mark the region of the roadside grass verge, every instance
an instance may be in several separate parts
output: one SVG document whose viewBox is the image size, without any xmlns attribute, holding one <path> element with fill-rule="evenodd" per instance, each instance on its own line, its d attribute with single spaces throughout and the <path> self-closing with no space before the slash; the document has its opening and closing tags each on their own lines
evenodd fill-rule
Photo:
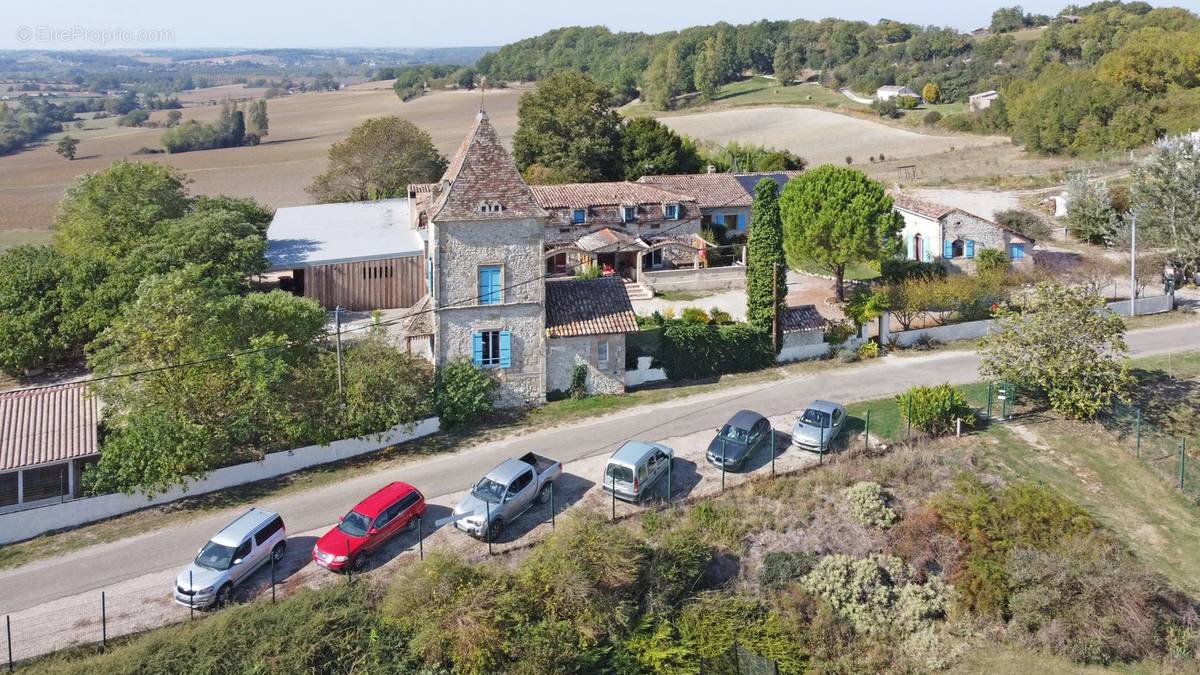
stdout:
<svg viewBox="0 0 1200 675">
<path fill-rule="evenodd" d="M 656 293 L 655 297 L 664 301 L 677 302 L 689 302 L 712 296 L 715 294 L 695 291 L 665 291 Z"/>
</svg>

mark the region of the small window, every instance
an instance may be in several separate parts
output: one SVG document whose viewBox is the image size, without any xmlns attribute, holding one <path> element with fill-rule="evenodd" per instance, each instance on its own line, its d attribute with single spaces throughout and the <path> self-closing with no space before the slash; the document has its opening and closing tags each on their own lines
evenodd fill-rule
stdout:
<svg viewBox="0 0 1200 675">
<path fill-rule="evenodd" d="M 496 265 L 480 266 L 478 274 L 478 298 L 479 304 L 486 305 L 500 304 L 502 300 L 502 271 L 500 266 Z"/>
<path fill-rule="evenodd" d="M 0 474 L 0 507 L 11 506 L 18 503 L 18 475 L 16 471 L 8 473 Z"/>
<path fill-rule="evenodd" d="M 533 479 L 533 475 L 532 471 L 526 471 L 515 479 L 511 484 L 509 490 L 509 495 L 514 495 L 519 493 L 529 486 Z"/>
<path fill-rule="evenodd" d="M 609 343 L 605 340 L 597 343 L 597 364 L 599 368 L 607 368 L 609 360 Z"/>
<path fill-rule="evenodd" d="M 473 361 L 476 366 L 486 368 L 506 368 L 511 367 L 511 335 L 509 331 L 492 330 L 476 333 L 473 337 Z"/>
<path fill-rule="evenodd" d="M 23 470 L 22 474 L 22 502 L 26 503 L 51 498 L 58 498 L 68 493 L 67 464 L 56 464 L 55 465 Z"/>
<path fill-rule="evenodd" d="M 1024 259 L 1025 255 L 1025 244 L 1010 244 L 1009 249 L 1009 259 L 1015 261 Z"/>
<path fill-rule="evenodd" d="M 414 491 L 405 496 L 399 503 L 399 512 L 404 512 L 415 506 L 420 499 L 420 494 Z"/>
<path fill-rule="evenodd" d="M 664 206 L 664 215 L 666 219 L 673 220 L 679 219 L 680 209 L 680 205 L 677 203 L 669 203 Z"/>
<path fill-rule="evenodd" d="M 622 208 L 622 216 L 623 222 L 631 222 L 636 220 L 637 216 L 637 211 L 636 207 L 630 206 L 626 206 Z"/>
<path fill-rule="evenodd" d="M 393 520 L 397 512 L 398 512 L 396 508 L 397 504 L 393 504 L 382 512 L 380 514 L 376 519 L 373 527 L 380 529 L 384 528 L 389 523 Z"/>
<path fill-rule="evenodd" d="M 586 209 L 579 208 L 579 209 L 572 209 L 571 220 L 572 224 L 582 224 L 586 222 Z"/>
<path fill-rule="evenodd" d="M 284 526 L 281 518 L 277 516 L 254 535 L 256 545 L 261 545 Z"/>
</svg>

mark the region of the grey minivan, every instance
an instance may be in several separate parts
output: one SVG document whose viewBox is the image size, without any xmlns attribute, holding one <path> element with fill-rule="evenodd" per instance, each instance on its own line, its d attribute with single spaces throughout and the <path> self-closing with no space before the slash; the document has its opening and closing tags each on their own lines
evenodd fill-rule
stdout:
<svg viewBox="0 0 1200 675">
<path fill-rule="evenodd" d="M 639 501 L 646 495 L 653 484 L 668 473 L 673 457 L 673 450 L 662 444 L 631 440 L 626 442 L 611 455 L 606 466 L 603 481 L 603 490 L 622 500 L 633 502 Z"/>
<path fill-rule="evenodd" d="M 252 508 L 226 526 L 201 548 L 194 561 L 179 574 L 175 582 L 174 599 L 180 604 L 196 608 L 219 607 L 227 603 L 234 586 L 248 578 L 255 570 L 272 559 L 278 562 L 283 558 L 286 546 L 286 530 L 282 519 L 278 514 L 258 508 Z"/>
</svg>

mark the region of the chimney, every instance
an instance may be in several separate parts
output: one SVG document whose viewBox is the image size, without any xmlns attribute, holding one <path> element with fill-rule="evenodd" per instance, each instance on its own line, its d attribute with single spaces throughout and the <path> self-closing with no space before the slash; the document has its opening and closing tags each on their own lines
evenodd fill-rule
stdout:
<svg viewBox="0 0 1200 675">
<path fill-rule="evenodd" d="M 708 175 L 709 174 L 713 174 L 717 172 L 715 165 L 710 164 L 706 166 L 707 170 Z"/>
</svg>

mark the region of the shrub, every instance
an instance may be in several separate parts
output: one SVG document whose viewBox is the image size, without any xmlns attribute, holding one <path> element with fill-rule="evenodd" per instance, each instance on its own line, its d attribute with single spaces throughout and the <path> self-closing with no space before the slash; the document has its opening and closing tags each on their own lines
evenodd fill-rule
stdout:
<svg viewBox="0 0 1200 675">
<path fill-rule="evenodd" d="M 1008 270 L 1010 262 L 1006 253 L 999 249 L 993 248 L 984 248 L 977 252 L 976 261 L 977 271 L 981 274 L 989 274 L 1002 273 Z"/>
<path fill-rule="evenodd" d="M 949 384 L 932 386 L 914 386 L 903 394 L 897 395 L 896 400 L 902 420 L 933 436 L 947 435 L 956 431 L 956 420 L 961 419 L 965 428 L 973 427 L 975 423 L 975 413 L 966 400 L 962 390 Z"/>
<path fill-rule="evenodd" d="M 818 559 L 816 555 L 808 553 L 781 551 L 773 551 L 765 554 L 758 576 L 758 582 L 761 587 L 768 590 L 778 590 L 802 578 L 810 572 Z"/>
<path fill-rule="evenodd" d="M 1049 239 L 1051 232 L 1049 224 L 1036 213 L 1022 209 L 1008 209 L 996 213 L 994 217 L 996 222 L 1002 226 L 1015 231 L 1027 237 L 1037 240 Z"/>
<path fill-rule="evenodd" d="M 858 330 L 853 324 L 847 321 L 828 321 L 824 336 L 824 341 L 833 346 L 839 346 L 857 334 Z"/>
<path fill-rule="evenodd" d="M 1166 648 L 1163 638 L 1170 626 L 1196 622 L 1195 612 L 1184 599 L 1170 592 L 1164 580 L 1147 569 L 1110 537 L 1086 535 L 1068 540 L 1060 549 L 1044 550 L 1025 548 L 1012 551 L 1006 565 L 1012 589 L 1010 632 L 1026 644 L 1082 662 L 1107 664 L 1117 661 L 1134 661 L 1165 656 Z"/>
<path fill-rule="evenodd" d="M 774 355 L 769 332 L 745 323 L 712 326 L 697 320 L 667 321 L 664 327 L 657 357 L 669 379 L 691 379 L 735 372 L 744 372 L 768 367 L 774 363 Z"/>
<path fill-rule="evenodd" d="M 708 311 L 709 320 L 711 323 L 719 325 L 733 323 L 733 318 L 729 313 L 715 306 Z"/>
<path fill-rule="evenodd" d="M 905 636 L 928 626 L 932 621 L 943 618 L 953 598 L 953 590 L 938 577 L 931 577 L 923 584 L 915 582 L 913 572 L 903 561 L 893 556 L 873 555 L 859 559 L 842 554 L 834 554 L 822 558 L 802 582 L 806 589 L 828 601 L 839 615 L 848 620 L 859 633 L 883 637 L 896 631 Z"/>
<path fill-rule="evenodd" d="M 588 368 L 586 364 L 580 363 L 573 368 L 569 392 L 570 397 L 577 400 L 586 398 L 588 394 L 587 385 Z"/>
<path fill-rule="evenodd" d="M 493 411 L 493 394 L 496 384 L 489 374 L 466 359 L 458 359 L 449 362 L 437 371 L 437 410 L 443 425 L 447 428 L 461 427 L 488 417 Z"/>
<path fill-rule="evenodd" d="M 895 523 L 898 517 L 896 513 L 887 505 L 883 489 L 878 483 L 867 481 L 860 481 L 845 490 L 845 494 L 849 503 L 851 514 L 856 521 L 865 526 L 886 529 Z"/>
<path fill-rule="evenodd" d="M 870 107 L 877 112 L 880 117 L 891 118 L 898 118 L 901 114 L 898 101 L 894 97 L 893 99 L 879 100 L 872 102 Z"/>
<path fill-rule="evenodd" d="M 682 643 L 695 655 L 708 661 L 726 654 L 735 642 L 756 654 L 779 662 L 779 672 L 784 673 L 799 673 L 804 671 L 804 657 L 796 648 L 799 635 L 785 629 L 777 619 L 760 600 L 749 595 L 711 592 L 704 594 L 683 608 L 676 622 Z M 697 672 L 698 663 L 692 663 L 693 667 L 683 672 Z"/>
<path fill-rule="evenodd" d="M 896 98 L 896 107 L 902 110 L 911 110 L 916 109 L 919 104 L 919 100 L 917 97 L 907 96 L 900 96 Z"/>
<path fill-rule="evenodd" d="M 903 259 L 885 259 L 880 263 L 881 281 L 885 284 L 896 284 L 911 279 L 944 279 L 948 274 L 945 267 L 937 263 Z"/>
<path fill-rule="evenodd" d="M 709 315 L 702 309 L 694 307 L 687 307 L 682 310 L 680 318 L 684 321 L 691 321 L 699 323 L 708 323 L 710 319 Z"/>
<path fill-rule="evenodd" d="M 665 535 L 659 545 L 653 548 L 644 578 L 648 581 L 642 593 L 647 611 L 654 613 L 670 613 L 686 598 L 695 593 L 701 586 L 705 570 L 713 558 L 714 550 L 693 527 L 680 527 L 672 530 Z"/>
<path fill-rule="evenodd" d="M 928 111 L 923 117 L 923 123 L 928 126 L 933 126 L 942 120 L 943 115 L 937 111 Z"/>
<path fill-rule="evenodd" d="M 943 345 L 943 343 L 927 333 L 921 333 L 913 344 L 913 348 L 919 351 L 929 351 Z"/>
<path fill-rule="evenodd" d="M 873 359 L 879 356 L 879 344 L 873 340 L 868 340 L 860 345 L 856 351 L 859 356 L 864 359 Z"/>
<path fill-rule="evenodd" d="M 599 279 L 602 275 L 602 270 L 600 266 L 594 263 L 583 263 L 575 268 L 574 277 L 578 279 Z"/>
<path fill-rule="evenodd" d="M 946 528 L 956 536 L 965 553 L 959 566 L 950 579 L 960 594 L 962 605 L 975 613 L 997 617 L 1007 617 L 1010 590 L 1007 566 L 1009 552 L 1022 548 L 1051 550 L 1072 536 L 1089 534 L 1096 529 L 1096 524 L 1087 513 L 1065 498 L 1043 486 L 1021 482 L 998 488 L 989 487 L 972 475 L 963 475 L 956 480 L 952 488 L 936 496 L 930 504 Z"/>
<path fill-rule="evenodd" d="M 843 348 L 838 353 L 838 358 L 841 363 L 853 363 L 859 361 L 861 358 L 857 350 L 849 348 Z"/>
</svg>

